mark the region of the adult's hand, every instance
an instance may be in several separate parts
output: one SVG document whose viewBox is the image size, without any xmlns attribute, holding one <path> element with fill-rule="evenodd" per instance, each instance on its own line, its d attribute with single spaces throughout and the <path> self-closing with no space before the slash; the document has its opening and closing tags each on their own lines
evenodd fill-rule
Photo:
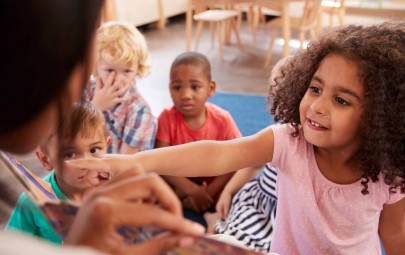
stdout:
<svg viewBox="0 0 405 255">
<path fill-rule="evenodd" d="M 204 234 L 204 227 L 183 218 L 180 202 L 167 184 L 157 174 L 139 174 L 139 170 L 134 169 L 115 177 L 110 183 L 97 187 L 84 201 L 64 243 L 69 244 L 90 246 L 103 252 L 113 254 L 159 254 L 180 245 L 188 245 L 192 243 L 192 236 Z M 115 230 L 122 225 L 136 227 L 150 227 L 168 231 L 166 234 L 136 245 L 128 245 L 120 234 Z M 159 203 L 153 203 L 149 201 L 156 201 Z"/>
</svg>

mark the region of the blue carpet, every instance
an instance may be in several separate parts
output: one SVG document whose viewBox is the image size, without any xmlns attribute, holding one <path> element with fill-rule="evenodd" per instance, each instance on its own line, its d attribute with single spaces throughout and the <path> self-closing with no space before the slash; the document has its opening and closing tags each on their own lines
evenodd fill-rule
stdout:
<svg viewBox="0 0 405 255">
<path fill-rule="evenodd" d="M 215 93 L 215 95 L 211 98 L 208 101 L 217 105 L 226 110 L 231 114 L 240 130 L 243 136 L 248 136 L 254 134 L 264 128 L 274 123 L 273 119 L 268 110 L 267 103 L 267 98 L 263 96 L 249 95 L 236 94 L 220 93 Z"/>
</svg>

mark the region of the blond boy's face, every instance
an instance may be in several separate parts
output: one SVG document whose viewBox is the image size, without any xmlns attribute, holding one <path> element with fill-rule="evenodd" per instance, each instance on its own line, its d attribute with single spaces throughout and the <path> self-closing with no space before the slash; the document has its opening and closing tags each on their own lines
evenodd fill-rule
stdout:
<svg viewBox="0 0 405 255">
<path fill-rule="evenodd" d="M 73 140 L 63 139 L 61 148 L 58 148 L 57 135 L 52 136 L 48 144 L 47 149 L 44 153 L 49 161 L 48 169 L 54 168 L 56 179 L 59 186 L 65 195 L 69 197 L 73 194 L 80 193 L 93 186 L 93 184 L 89 183 L 88 172 L 86 169 L 79 169 L 71 167 L 63 163 L 63 167 L 59 167 L 59 163 L 69 159 L 86 158 L 95 158 L 100 157 L 106 153 L 109 143 L 109 137 L 106 137 L 104 130 L 99 130 L 92 136 L 84 136 L 82 131 L 79 132 Z M 45 163 L 41 160 L 43 164 Z"/>
<path fill-rule="evenodd" d="M 204 70 L 200 67 L 192 65 L 179 65 L 173 69 L 170 75 L 170 93 L 174 104 L 177 110 L 181 112 L 185 119 L 197 118 L 203 114 L 205 114 L 205 104 L 209 98 L 215 93 L 215 82 L 209 80 Z"/>
<path fill-rule="evenodd" d="M 132 66 L 127 63 L 122 63 L 112 64 L 102 58 L 97 61 L 96 67 L 96 71 L 97 75 L 101 80 L 104 86 L 108 86 L 108 85 L 112 86 L 117 90 L 123 87 L 129 87 L 134 84 L 136 76 L 138 72 L 138 66 L 136 65 Z M 112 84 L 108 84 L 108 78 L 111 73 L 113 76 Z M 129 90 L 125 90 L 122 96 L 128 91 Z"/>
</svg>

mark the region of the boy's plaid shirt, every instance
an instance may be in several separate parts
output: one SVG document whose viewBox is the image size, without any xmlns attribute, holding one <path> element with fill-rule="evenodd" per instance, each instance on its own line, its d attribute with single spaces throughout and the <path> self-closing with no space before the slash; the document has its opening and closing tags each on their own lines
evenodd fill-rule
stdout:
<svg viewBox="0 0 405 255">
<path fill-rule="evenodd" d="M 154 146 L 155 137 L 157 129 L 157 119 L 152 114 L 150 107 L 142 96 L 138 93 L 135 84 L 129 89 L 127 95 L 131 96 L 127 101 L 105 111 L 104 114 L 111 139 L 111 144 L 108 149 L 108 153 L 119 153 L 122 143 L 124 142 L 130 146 L 139 148 L 141 151 L 144 150 L 152 149 Z M 87 100 L 91 101 L 94 94 L 96 84 L 96 80 L 92 77 L 89 81 L 87 88 L 86 86 L 85 95 Z"/>
</svg>

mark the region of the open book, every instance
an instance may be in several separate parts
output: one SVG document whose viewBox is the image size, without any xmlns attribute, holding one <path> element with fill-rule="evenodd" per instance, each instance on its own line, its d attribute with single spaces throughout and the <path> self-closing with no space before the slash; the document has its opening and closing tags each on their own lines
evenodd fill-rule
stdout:
<svg viewBox="0 0 405 255">
<path fill-rule="evenodd" d="M 24 188 L 26 193 L 41 210 L 55 231 L 64 240 L 74 219 L 79 209 L 79 204 L 72 201 L 64 201 L 58 200 L 50 184 L 46 182 L 31 172 L 7 153 L 0 151 L 0 157 L 5 163 L 13 175 Z M 230 244 L 204 236 L 197 238 L 195 244 L 189 247 L 180 247 L 166 253 L 166 255 L 230 255 L 238 254 L 243 255 L 259 255 L 260 253 L 238 247 Z M 139 243 L 154 237 L 157 233 L 161 234 L 161 231 L 157 232 L 144 228 L 138 228 L 127 226 L 122 226 L 116 230 L 123 236 L 127 243 L 134 244 Z"/>
</svg>

